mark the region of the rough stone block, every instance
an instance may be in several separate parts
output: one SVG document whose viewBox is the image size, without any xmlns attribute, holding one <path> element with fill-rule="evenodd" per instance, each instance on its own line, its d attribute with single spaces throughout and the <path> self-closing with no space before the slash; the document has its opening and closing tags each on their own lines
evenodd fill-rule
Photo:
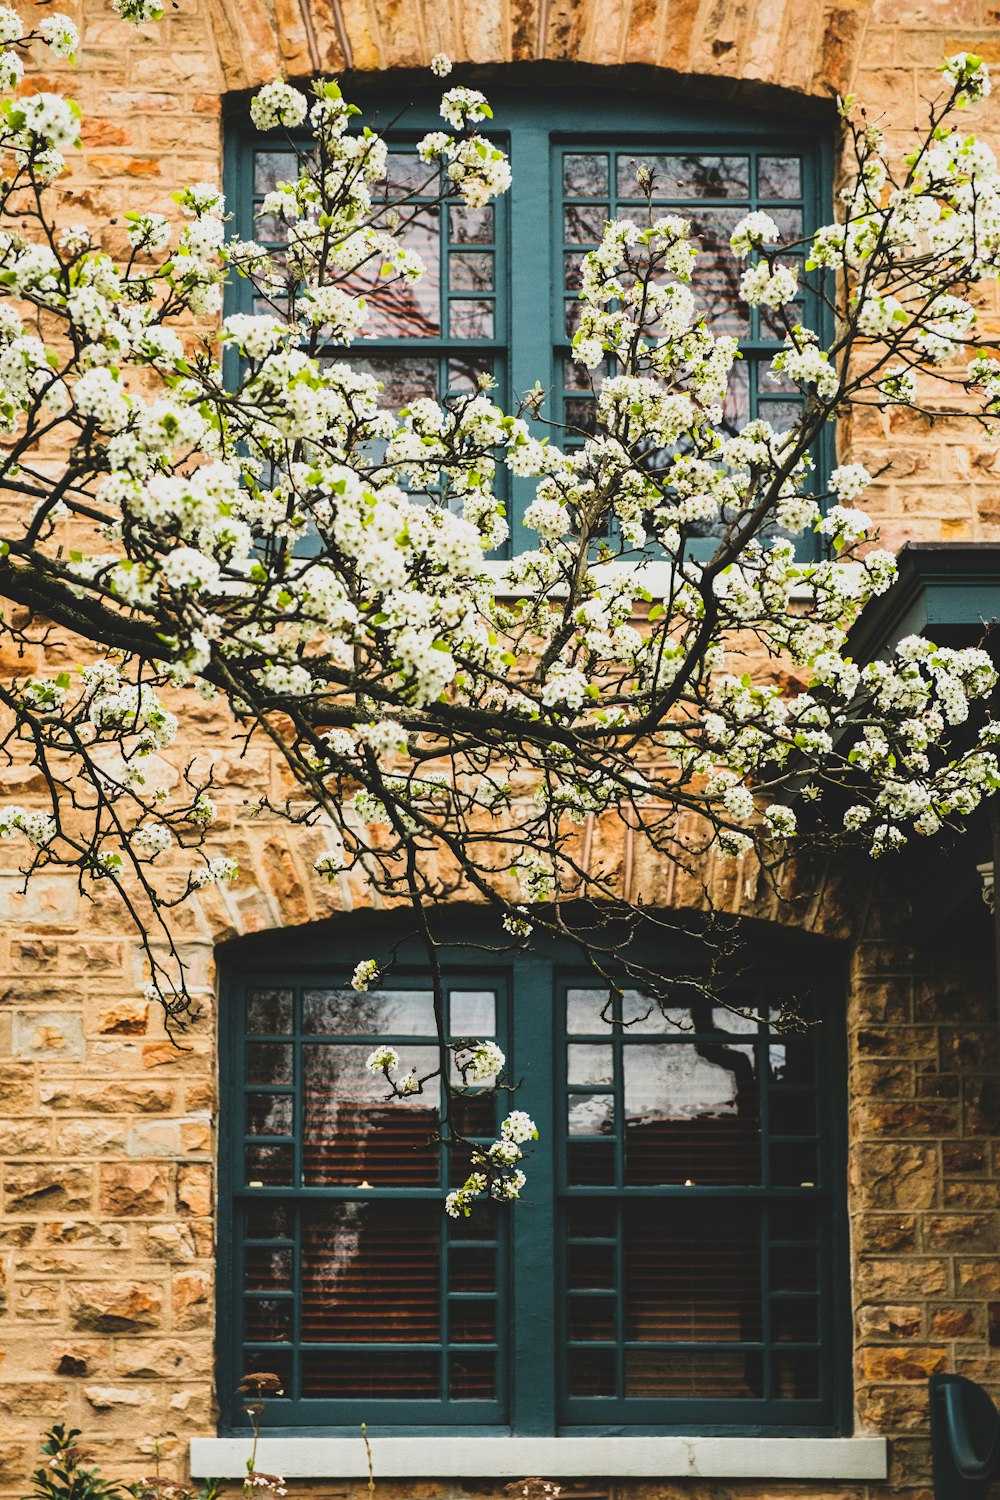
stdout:
<svg viewBox="0 0 1000 1500">
<path fill-rule="evenodd" d="M 87 1052 L 83 1032 L 82 1018 L 79 1014 L 59 1012 L 15 1012 L 13 1016 L 13 1052 L 16 1057 L 47 1059 L 83 1058 Z"/>
<path fill-rule="evenodd" d="M 167 1207 L 170 1195 L 170 1174 L 168 1169 L 150 1164 L 126 1163 L 102 1164 L 99 1170 L 99 1200 L 102 1211 L 113 1215 L 140 1217 L 161 1214 Z"/>
<path fill-rule="evenodd" d="M 70 1313 L 73 1326 L 84 1331 L 111 1333 L 130 1333 L 159 1327 L 162 1321 L 163 1289 L 155 1283 L 125 1284 L 95 1281 L 74 1283 L 70 1288 Z"/>
<path fill-rule="evenodd" d="M 91 1204 L 93 1185 L 90 1171 L 80 1166 L 69 1166 L 62 1163 L 46 1163 L 41 1164 L 9 1166 L 5 1172 L 4 1191 L 5 1210 L 9 1213 L 47 1213 L 86 1208 Z"/>
</svg>

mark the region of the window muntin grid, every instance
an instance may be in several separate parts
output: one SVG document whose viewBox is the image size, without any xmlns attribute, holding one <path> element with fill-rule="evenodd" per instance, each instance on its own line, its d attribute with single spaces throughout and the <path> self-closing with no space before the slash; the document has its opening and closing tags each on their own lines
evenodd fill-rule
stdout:
<svg viewBox="0 0 1000 1500">
<path fill-rule="evenodd" d="M 614 999 L 591 983 L 567 980 L 560 995 L 564 1149 L 561 1153 L 563 1421 L 650 1420 L 681 1401 L 695 1420 L 749 1422 L 762 1412 L 791 1424 L 834 1403 L 836 1378 L 831 1219 L 836 1193 L 830 1149 L 830 1084 L 818 1052 L 825 1035 L 818 1027 L 779 1035 L 765 1022 L 708 1005 L 662 1010 L 634 990 Z M 744 1008 L 754 1011 L 767 1000 L 750 994 Z"/>
<path fill-rule="evenodd" d="M 289 1394 L 269 1407 L 269 1430 L 351 1429 L 360 1419 L 406 1430 L 477 1423 L 514 1431 L 701 1430 L 837 1431 L 849 1411 L 843 1380 L 839 1031 L 832 1014 L 818 1001 L 812 1030 L 779 1037 L 719 1009 L 690 1031 L 690 1012 L 676 1011 L 687 1032 L 670 1030 L 645 998 L 627 995 L 626 1028 L 606 1024 L 606 995 L 562 967 L 556 949 L 509 957 L 474 979 L 443 955 L 456 1033 L 497 1036 L 522 1087 L 516 1102 L 539 1119 L 543 1138 L 531 1152 L 526 1198 L 515 1207 L 451 1222 L 441 1213 L 444 1188 L 465 1178 L 466 1161 L 409 1148 L 428 1133 L 397 1101 L 387 1143 L 378 1143 L 356 1105 L 381 1106 L 348 1068 L 340 1100 L 320 1089 L 309 1121 L 308 1055 L 391 1040 L 406 1060 L 430 1044 L 427 981 L 416 966 L 389 990 L 360 997 L 331 985 L 298 954 L 273 974 L 253 965 L 229 991 L 225 1075 L 233 1129 L 222 1132 L 224 1223 L 221 1238 L 220 1394 L 233 1431 L 246 1427 L 232 1391 L 245 1368 L 279 1373 Z M 261 1155 L 284 1151 L 274 1183 L 260 1175 Z M 485 1136 L 496 1129 L 496 1116 L 463 1122 Z M 746 1007 L 767 1003 L 764 980 Z M 388 1289 L 384 1300 L 367 1295 L 372 1283 Z M 643 1136 L 660 1130 L 652 1157 Z M 245 1363 L 233 1361 L 234 1329 Z M 344 1256 L 345 1234 L 361 1253 Z M 410 1288 L 400 1318 L 398 1291 Z"/>
<path fill-rule="evenodd" d="M 469 1168 L 426 1142 L 439 1126 L 439 1090 L 433 1085 L 407 1099 L 386 1101 L 387 1087 L 363 1065 L 374 1045 L 395 1045 L 407 1067 L 427 1070 L 435 1061 L 432 995 L 418 976 L 394 989 L 364 995 L 314 982 L 244 985 L 234 1081 L 241 1102 L 242 1148 L 232 1174 L 239 1365 L 234 1378 L 262 1369 L 280 1376 L 285 1394 L 268 1402 L 272 1425 L 407 1419 L 458 1423 L 503 1421 L 507 1405 L 507 1220 L 488 1206 L 475 1222 L 449 1220 L 443 1210 L 444 1189 Z M 452 1039 L 506 1039 L 508 993 L 503 978 L 462 976 L 445 986 Z M 480 1087 L 459 1104 L 455 1124 L 465 1135 L 488 1141 L 496 1135 L 501 1095 Z"/>
</svg>

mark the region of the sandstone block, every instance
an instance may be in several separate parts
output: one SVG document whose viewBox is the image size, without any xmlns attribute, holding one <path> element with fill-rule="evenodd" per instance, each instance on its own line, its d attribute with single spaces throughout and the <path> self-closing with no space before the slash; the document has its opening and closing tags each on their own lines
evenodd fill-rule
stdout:
<svg viewBox="0 0 1000 1500">
<path fill-rule="evenodd" d="M 935 1204 L 938 1188 L 938 1161 L 936 1147 L 930 1143 L 864 1144 L 860 1148 L 861 1199 L 865 1206 L 875 1209 L 925 1209 Z"/>
<path fill-rule="evenodd" d="M 170 1183 L 168 1169 L 152 1165 L 140 1164 L 113 1163 L 100 1165 L 99 1174 L 99 1200 L 101 1209 L 108 1214 L 126 1216 L 148 1216 L 162 1213 L 168 1204 Z"/>
<path fill-rule="evenodd" d="M 59 1285 L 55 1283 L 26 1281 L 17 1283 L 14 1291 L 13 1310 L 15 1318 L 20 1321 L 31 1322 L 58 1322 L 61 1316 L 60 1293 Z"/>
<path fill-rule="evenodd" d="M 1000 1260 L 990 1257 L 978 1257 L 957 1260 L 956 1277 L 957 1289 L 960 1293 L 978 1295 L 991 1298 L 1000 1296 Z"/>
<path fill-rule="evenodd" d="M 212 1177 L 210 1167 L 193 1166 L 181 1166 L 178 1170 L 177 1198 L 179 1206 L 192 1215 L 207 1216 L 212 1213 Z"/>
<path fill-rule="evenodd" d="M 60 1163 L 46 1163 L 37 1165 L 11 1166 L 6 1170 L 4 1188 L 4 1202 L 7 1213 L 31 1213 L 74 1210 L 90 1207 L 93 1185 L 90 1172 L 81 1166 L 70 1166 Z"/>
<path fill-rule="evenodd" d="M 26 1380 L 15 1383 L 0 1383 L 0 1413 L 10 1417 L 37 1417 L 40 1412 L 58 1412 L 64 1408 L 68 1392 L 64 1385 L 51 1381 L 39 1381 Z"/>
<path fill-rule="evenodd" d="M 1000 1243 L 1000 1228 L 996 1215 L 949 1213 L 950 1214 L 928 1216 L 924 1223 L 925 1243 L 929 1249 L 977 1250 L 989 1251 Z"/>
<path fill-rule="evenodd" d="M 208 1326 L 211 1320 L 211 1279 L 206 1273 L 187 1272 L 173 1276 L 171 1292 L 174 1326 L 178 1329 L 189 1329 Z"/>
<path fill-rule="evenodd" d="M 181 1154 L 180 1123 L 176 1120 L 158 1119 L 139 1123 L 131 1128 L 128 1133 L 126 1149 L 130 1157 L 175 1157 Z"/>
<path fill-rule="evenodd" d="M 86 1331 L 113 1333 L 130 1333 L 159 1327 L 162 1321 L 163 1301 L 162 1289 L 156 1283 L 122 1284 L 95 1281 L 74 1283 L 70 1287 L 70 1303 L 71 1321 L 74 1327 Z"/>
<path fill-rule="evenodd" d="M 41 873 L 32 878 L 27 891 L 22 891 L 23 879 L 21 875 L 6 872 L 0 875 L 0 925 L 20 926 L 27 925 L 69 926 L 75 923 L 79 912 L 80 894 L 73 874 Z"/>
<path fill-rule="evenodd" d="M 173 1107 L 174 1091 L 172 1084 L 148 1081 L 132 1082 L 110 1079 L 94 1082 L 67 1081 L 46 1081 L 40 1085 L 40 1098 L 42 1105 L 51 1109 L 88 1113 L 114 1114 L 123 1113 L 156 1113 L 169 1110 Z"/>
<path fill-rule="evenodd" d="M 958 1305 L 934 1309 L 931 1313 L 930 1330 L 932 1337 L 944 1339 L 969 1339 L 982 1337 L 982 1320 L 980 1316 L 980 1308 L 976 1305 Z"/>
<path fill-rule="evenodd" d="M 919 1296 L 945 1293 L 949 1288 L 949 1263 L 942 1259 L 908 1258 L 895 1258 L 861 1259 L 857 1265 L 855 1281 L 856 1292 L 866 1300 L 896 1303 L 907 1301 Z"/>
<path fill-rule="evenodd" d="M 896 1305 L 872 1304 L 859 1307 L 857 1317 L 858 1339 L 896 1339 L 918 1337 L 922 1331 L 923 1309 L 919 1304 Z"/>
<path fill-rule="evenodd" d="M 858 1216 L 854 1228 L 854 1242 L 859 1253 L 891 1253 L 914 1248 L 916 1244 L 916 1215 L 911 1215 L 865 1213 Z"/>
<path fill-rule="evenodd" d="M 157 1223 L 144 1230 L 142 1237 L 142 1249 L 145 1254 L 155 1258 L 162 1258 L 173 1261 L 187 1262 L 196 1259 L 199 1253 L 190 1225 L 179 1223 Z"/>
<path fill-rule="evenodd" d="M 49 1223 L 41 1226 L 42 1239 L 47 1244 L 55 1246 L 77 1246 L 100 1249 L 120 1249 L 128 1244 L 128 1230 L 125 1225 L 113 1222 L 107 1223 L 90 1220 L 72 1220 Z"/>
<path fill-rule="evenodd" d="M 96 1019 L 97 1029 L 102 1035 L 144 1035 L 148 1028 L 149 1007 L 146 1001 L 122 999 L 110 1006 L 106 1006 L 99 1011 Z"/>
<path fill-rule="evenodd" d="M 55 1133 L 56 1149 L 64 1159 L 84 1157 L 98 1157 L 119 1153 L 125 1146 L 125 1130 L 121 1124 L 98 1118 L 94 1119 L 75 1119 L 58 1123 Z"/>
<path fill-rule="evenodd" d="M 13 1016 L 13 1053 L 18 1057 L 49 1059 L 71 1058 L 82 1059 L 86 1051 L 81 1015 L 64 1012 L 15 1012 Z"/>
<path fill-rule="evenodd" d="M 34 1067 L 29 1064 L 2 1063 L 0 1067 L 0 1096 L 3 1100 L 5 1110 L 11 1114 L 29 1113 L 34 1107 Z"/>
<path fill-rule="evenodd" d="M 113 1369 L 116 1376 L 131 1379 L 211 1378 L 214 1367 L 214 1345 L 210 1336 L 201 1337 L 193 1334 L 182 1339 L 132 1338 L 118 1342 L 114 1350 Z"/>
<path fill-rule="evenodd" d="M 898 1348 L 886 1347 L 875 1347 L 864 1349 L 860 1352 L 860 1370 L 863 1379 L 876 1381 L 913 1380 L 926 1380 L 930 1375 L 945 1370 L 947 1363 L 946 1349 L 923 1346 L 906 1345 Z"/>
<path fill-rule="evenodd" d="M 134 1386 L 124 1388 L 101 1386 L 87 1386 L 83 1392 L 85 1398 L 94 1410 L 100 1412 L 111 1411 L 125 1407 L 138 1407 L 150 1396 L 149 1392 Z"/>
</svg>

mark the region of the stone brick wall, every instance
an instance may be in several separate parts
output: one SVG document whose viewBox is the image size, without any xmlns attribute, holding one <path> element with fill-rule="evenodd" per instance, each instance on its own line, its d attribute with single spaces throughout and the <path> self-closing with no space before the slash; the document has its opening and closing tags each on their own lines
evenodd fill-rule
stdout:
<svg viewBox="0 0 1000 1500">
<path fill-rule="evenodd" d="M 83 1426 L 98 1458 L 121 1475 L 149 1472 L 152 1440 L 160 1435 L 171 1471 L 182 1474 L 188 1437 L 213 1431 L 214 944 L 242 933 L 320 919 L 367 903 L 357 880 L 320 890 L 310 876 L 312 835 L 243 819 L 243 804 L 265 789 L 280 794 L 281 774 L 269 750 L 240 759 L 220 741 L 211 708 L 203 708 L 176 759 L 207 749 L 223 782 L 225 850 L 238 854 L 244 874 L 233 891 L 205 890 L 178 921 L 203 1010 L 178 1051 L 143 999 L 141 954 L 118 909 L 98 891 L 83 901 L 69 877 L 48 876 L 20 895 L 10 846 L 0 852 L 0 1494 L 21 1495 L 40 1427 L 55 1418 Z M 297 76 L 347 65 L 358 71 L 424 65 L 438 49 L 487 70 L 508 61 L 529 78 L 565 78 L 571 64 L 588 64 L 586 79 L 789 108 L 802 96 L 854 89 L 880 104 L 888 130 L 902 138 L 944 52 L 971 47 L 1000 62 L 1000 4 L 976 0 L 454 0 L 178 0 L 159 27 L 124 32 L 103 0 L 83 0 L 76 12 L 85 37 L 78 71 L 48 68 L 47 80 L 72 86 L 88 121 L 65 195 L 71 216 L 96 223 L 111 250 L 120 244 L 122 206 L 168 210 L 175 181 L 219 178 L 221 96 L 284 72 Z M 891 1486 L 922 1500 L 927 1490 L 926 1374 L 953 1368 L 1000 1388 L 1000 1117 L 988 917 L 972 933 L 915 942 L 908 911 L 886 882 L 869 890 L 856 871 L 803 882 L 797 903 L 780 914 L 727 871 L 717 873 L 717 891 L 728 908 L 841 936 L 854 953 L 846 1019 L 851 1038 L 850 1188 L 858 1428 L 892 1436 Z M 997 455 L 954 425 L 896 418 L 858 423 L 840 435 L 843 457 L 893 459 L 875 504 L 886 539 L 998 538 Z M 688 1484 L 623 1487 L 636 1500 L 664 1493 L 760 1500 L 775 1486 Z M 683 906 L 692 896 L 637 860 L 632 879 L 645 898 Z M 27 800 L 38 790 L 21 768 L 0 771 L 0 795 Z M 865 1487 L 787 1486 L 780 1493 L 862 1500 Z M 1000 140 L 1000 103 L 978 111 L 976 126 Z M 407 1496 L 450 1494 L 449 1485 L 407 1485 Z M 992 300 L 984 308 L 991 330 L 999 316 Z M 489 1484 L 452 1489 L 499 1493 Z M 56 644 L 51 661 L 73 659 Z"/>
</svg>

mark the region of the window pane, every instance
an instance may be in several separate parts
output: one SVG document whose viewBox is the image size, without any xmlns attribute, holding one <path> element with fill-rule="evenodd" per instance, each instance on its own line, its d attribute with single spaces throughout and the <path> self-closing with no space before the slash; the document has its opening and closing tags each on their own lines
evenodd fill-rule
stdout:
<svg viewBox="0 0 1000 1500">
<path fill-rule="evenodd" d="M 484 252 L 452 252 L 449 258 L 449 287 L 453 291 L 487 292 L 493 290 L 494 284 L 493 254 Z"/>
<path fill-rule="evenodd" d="M 760 1210 L 756 1205 L 704 1201 L 681 1204 L 667 1200 L 648 1200 L 643 1204 L 628 1203 L 623 1210 L 625 1338 L 637 1342 L 739 1342 L 759 1340 L 762 1334 L 761 1241 Z"/>
<path fill-rule="evenodd" d="M 569 1372 L 568 1387 L 570 1396 L 587 1397 L 612 1397 L 616 1394 L 615 1373 L 615 1356 L 613 1351 L 589 1351 L 574 1349 L 569 1360 Z"/>
<path fill-rule="evenodd" d="M 449 307 L 449 334 L 451 338 L 470 339 L 492 339 L 494 331 L 493 302 L 485 300 L 452 300 Z"/>
<path fill-rule="evenodd" d="M 415 990 L 381 990 L 369 993 L 358 993 L 352 990 L 306 990 L 303 995 L 303 1033 L 339 1036 L 435 1036 L 433 993 Z"/>
<path fill-rule="evenodd" d="M 614 1129 L 614 1098 L 608 1094 L 575 1094 L 570 1096 L 568 1103 L 567 1120 L 568 1133 L 572 1136 L 610 1135 Z"/>
<path fill-rule="evenodd" d="M 613 1013 L 611 997 L 608 991 L 591 988 L 572 988 L 567 991 L 567 1014 L 566 1027 L 569 1034 L 610 1034 Z"/>
<path fill-rule="evenodd" d="M 595 206 L 567 206 L 564 215 L 564 235 L 566 243 L 594 246 L 600 243 L 609 213 L 607 203 Z"/>
<path fill-rule="evenodd" d="M 598 153 L 567 154 L 564 159 L 564 191 L 567 197 L 581 197 L 585 198 L 606 197 L 608 190 L 608 160 L 606 155 Z"/>
<path fill-rule="evenodd" d="M 293 1155 L 291 1146 L 262 1145 L 247 1147 L 245 1153 L 245 1181 L 248 1186 L 266 1186 L 291 1185 L 293 1180 Z"/>
<path fill-rule="evenodd" d="M 246 1028 L 248 1032 L 259 1034 L 286 1034 L 292 1031 L 292 991 L 283 989 L 251 990 L 247 997 L 247 1017 Z"/>
<path fill-rule="evenodd" d="M 306 1352 L 302 1358 L 302 1396 L 311 1399 L 355 1400 L 390 1399 L 405 1400 L 439 1398 L 440 1360 L 438 1354 L 412 1351 L 395 1351 L 389 1352 L 345 1350 L 334 1353 Z"/>
<path fill-rule="evenodd" d="M 496 997 L 492 991 L 452 990 L 450 997 L 450 1017 L 451 1035 L 456 1038 L 481 1039 L 491 1039 L 496 1033 Z"/>
<path fill-rule="evenodd" d="M 758 1095 L 753 1046 L 743 1045 L 669 1043 L 624 1045 L 623 1052 L 625 1112 L 625 1179 L 628 1184 L 691 1183 L 695 1185 L 760 1182 L 760 1129 Z"/>
<path fill-rule="evenodd" d="M 381 404 L 393 412 L 420 398 L 437 398 L 439 391 L 439 364 L 437 359 L 417 354 L 384 355 L 359 357 L 352 353 L 350 360 L 352 367 L 371 375 L 382 383 Z"/>
<path fill-rule="evenodd" d="M 291 1134 L 293 1125 L 294 1103 L 292 1096 L 285 1094 L 252 1093 L 246 1096 L 246 1134 L 286 1136 Z"/>
<path fill-rule="evenodd" d="M 245 1285 L 248 1290 L 277 1291 L 292 1291 L 292 1252 L 290 1248 L 251 1245 L 246 1247 L 244 1254 L 244 1273 Z"/>
<path fill-rule="evenodd" d="M 456 205 L 451 205 L 448 209 L 449 232 L 452 243 L 461 244 L 487 244 L 492 242 L 494 237 L 494 215 L 493 207 L 474 208 Z"/>
<path fill-rule="evenodd" d="M 291 1084 L 293 1080 L 293 1052 L 290 1044 L 253 1043 L 247 1046 L 246 1055 L 247 1081 L 252 1084 Z"/>
<path fill-rule="evenodd" d="M 358 1045 L 313 1044 L 304 1050 L 303 1176 L 306 1184 L 434 1186 L 440 1181 L 439 1150 L 432 1142 L 440 1124 L 437 1079 L 425 1084 L 425 1092 L 401 1098 L 389 1097 L 385 1078 L 371 1074 L 366 1065 L 369 1043 Z M 416 1067 L 419 1075 L 433 1071 L 438 1061 L 435 1049 L 411 1046 L 403 1048 L 401 1071 Z"/>
<path fill-rule="evenodd" d="M 568 1252 L 568 1286 L 572 1290 L 596 1289 L 613 1287 L 615 1283 L 615 1272 L 616 1254 L 613 1246 L 589 1245 L 570 1245 Z M 574 1205 L 579 1211 L 584 1205 Z M 597 1213 L 601 1211 L 602 1205 L 597 1208 Z"/>
<path fill-rule="evenodd" d="M 640 169 L 652 176 L 653 194 L 655 200 L 749 198 L 749 160 L 742 156 L 701 154 L 657 154 L 629 155 L 621 152 L 618 159 L 617 182 L 619 197 L 635 199 L 642 196 L 637 174 Z"/>
<path fill-rule="evenodd" d="M 570 1296 L 567 1329 L 570 1340 L 584 1342 L 605 1342 L 615 1339 L 615 1302 L 612 1298 Z"/>
<path fill-rule="evenodd" d="M 305 1342 L 429 1343 L 440 1338 L 440 1206 L 435 1203 L 408 1203 L 403 1214 L 395 1205 L 369 1202 L 305 1204 L 302 1213 L 301 1326 Z"/>
<path fill-rule="evenodd" d="M 495 1355 L 486 1353 L 462 1353 L 451 1354 L 449 1361 L 449 1394 L 453 1400 L 493 1400 L 496 1394 Z"/>
<path fill-rule="evenodd" d="M 424 267 L 424 273 L 416 282 L 395 276 L 386 278 L 381 275 L 382 257 L 374 254 L 354 267 L 346 282 L 347 289 L 355 296 L 365 296 L 368 304 L 368 314 L 364 327 L 365 336 L 372 338 L 426 338 L 439 336 L 441 331 L 440 313 L 441 253 L 438 207 L 427 206 L 408 224 L 402 237 L 407 247 L 418 255 Z"/>
<path fill-rule="evenodd" d="M 668 1350 L 645 1351 L 627 1350 L 625 1354 L 625 1393 L 627 1397 L 695 1400 L 761 1398 L 763 1394 L 763 1360 L 759 1352 L 716 1352 Z"/>
<path fill-rule="evenodd" d="M 245 1299 L 244 1328 L 245 1339 L 254 1342 L 287 1342 L 291 1340 L 293 1304 L 290 1299 L 251 1298 Z"/>
<path fill-rule="evenodd" d="M 758 186 L 758 196 L 763 199 L 794 199 L 801 196 L 802 188 L 801 158 L 794 156 L 761 156 L 758 160 L 757 182 Z"/>
<path fill-rule="evenodd" d="M 574 1044 L 567 1048 L 567 1081 L 571 1084 L 612 1084 L 614 1076 L 612 1048 L 598 1045 L 586 1045 Z"/>
</svg>

